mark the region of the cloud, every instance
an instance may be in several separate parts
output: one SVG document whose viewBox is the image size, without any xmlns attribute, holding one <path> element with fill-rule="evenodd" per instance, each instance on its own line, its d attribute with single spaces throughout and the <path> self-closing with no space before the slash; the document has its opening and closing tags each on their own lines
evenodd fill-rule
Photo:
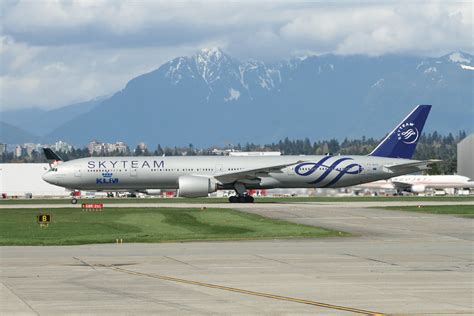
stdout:
<svg viewBox="0 0 474 316">
<path fill-rule="evenodd" d="M 36 105 L 46 107 L 51 107 L 92 98 L 102 94 L 110 94 L 122 88 L 132 77 L 153 69 L 173 57 L 190 54 L 203 47 L 220 46 L 235 57 L 274 60 L 302 54 L 319 54 L 323 53 L 379 55 L 389 53 L 412 54 L 436 56 L 456 50 L 473 51 L 473 6 L 471 2 L 422 2 L 415 1 L 354 3 L 350 2 L 326 3 L 322 2 L 260 1 L 161 1 L 143 0 L 139 1 L 111 0 L 37 0 L 1 1 L 0 16 L 2 22 L 0 33 L 0 84 L 2 109 Z"/>
<path fill-rule="evenodd" d="M 406 2 L 402 2 L 398 4 L 347 6 L 310 11 L 290 21 L 280 29 L 280 35 L 295 46 L 304 46 L 317 52 L 331 52 L 341 54 L 361 54 L 378 55 L 388 53 L 407 53 L 427 55 L 434 55 L 460 49 L 472 51 L 472 6 L 466 3 L 453 4 Z"/>
<path fill-rule="evenodd" d="M 252 8 L 242 9 L 240 4 L 234 3 L 202 2 L 128 1 L 56 1 L 44 0 L 39 2 L 21 1 L 16 5 L 7 10 L 3 23 L 4 31 L 15 39 L 37 45 L 91 44 L 121 46 L 162 46 L 195 42 L 206 41 L 216 36 L 223 36 L 227 33 L 240 28 L 244 31 L 256 22 L 250 21 L 248 17 L 252 17 Z"/>
<path fill-rule="evenodd" d="M 182 54 L 191 54 L 195 51 L 195 47 L 178 47 L 112 48 L 91 49 L 86 45 L 71 45 L 52 47 L 35 47 L 16 42 L 10 38 L 3 38 L 1 51 L 2 61 L 0 76 L 0 98 L 1 110 L 30 107 L 52 108 L 76 102 L 85 101 L 98 96 L 111 94 L 122 89 L 131 78 L 153 70 L 176 55 L 177 51 Z"/>
</svg>

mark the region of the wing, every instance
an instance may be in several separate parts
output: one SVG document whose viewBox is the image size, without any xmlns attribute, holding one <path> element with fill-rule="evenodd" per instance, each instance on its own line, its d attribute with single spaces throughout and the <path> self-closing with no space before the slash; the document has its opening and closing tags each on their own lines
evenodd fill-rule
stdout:
<svg viewBox="0 0 474 316">
<path fill-rule="evenodd" d="M 234 182 L 238 180 L 253 180 L 258 179 L 262 177 L 268 176 L 269 173 L 273 173 L 280 172 L 281 174 L 283 168 L 303 162 L 303 161 L 290 162 L 291 163 L 261 167 L 261 168 L 241 170 L 236 172 L 232 172 L 222 173 L 215 175 L 214 178 L 223 183 L 230 183 Z"/>
<path fill-rule="evenodd" d="M 442 161 L 440 160 L 436 160 L 432 159 L 434 160 L 428 160 L 411 162 L 403 164 L 392 165 L 384 166 L 384 169 L 389 172 L 396 173 L 394 174 L 406 173 L 410 173 L 417 172 L 430 169 L 430 165 Z"/>
<path fill-rule="evenodd" d="M 412 185 L 409 183 L 398 181 L 390 181 L 395 188 L 396 189 L 406 189 L 411 188 Z"/>
</svg>

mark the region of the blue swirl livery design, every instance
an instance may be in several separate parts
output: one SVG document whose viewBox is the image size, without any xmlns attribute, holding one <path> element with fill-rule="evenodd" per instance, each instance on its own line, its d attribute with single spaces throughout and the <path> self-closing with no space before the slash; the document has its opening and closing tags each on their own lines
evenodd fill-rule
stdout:
<svg viewBox="0 0 474 316">
<path fill-rule="evenodd" d="M 113 178 L 113 173 L 108 172 L 104 172 L 103 174 L 102 172 L 102 178 L 96 178 L 96 184 L 117 184 L 119 183 L 119 179 L 117 178 Z"/>
<path fill-rule="evenodd" d="M 363 168 L 360 164 L 354 163 L 350 163 L 343 167 L 340 167 L 340 164 L 347 161 L 353 161 L 353 159 L 348 157 L 340 158 L 331 163 L 326 165 L 325 162 L 334 156 L 327 156 L 315 163 L 311 162 L 307 162 L 299 164 L 295 167 L 295 174 L 302 176 L 309 176 L 315 173 L 318 169 L 322 168 L 323 172 L 318 178 L 307 183 L 312 184 L 319 184 L 331 175 L 335 175 L 329 182 L 321 187 L 330 187 L 335 184 L 346 174 L 351 174 L 353 175 L 362 173 Z M 307 170 L 302 173 L 302 169 L 305 170 L 308 166 L 312 166 Z"/>
</svg>

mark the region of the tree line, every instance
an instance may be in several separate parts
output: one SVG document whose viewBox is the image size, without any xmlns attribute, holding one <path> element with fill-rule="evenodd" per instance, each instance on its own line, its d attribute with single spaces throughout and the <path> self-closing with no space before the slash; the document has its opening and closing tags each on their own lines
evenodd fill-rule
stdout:
<svg viewBox="0 0 474 316">
<path fill-rule="evenodd" d="M 371 152 L 381 140 L 378 139 L 362 137 L 361 139 L 350 139 L 346 138 L 341 141 L 335 139 L 315 141 L 313 142 L 308 138 L 291 140 L 287 138 L 278 142 L 264 145 L 251 143 L 247 143 L 243 145 L 239 144 L 216 151 L 212 148 L 196 148 L 191 144 L 184 147 L 170 147 L 158 145 L 154 151 L 144 150 L 137 147 L 133 152 L 131 151 L 126 155 L 143 156 L 155 155 L 160 156 L 176 156 L 185 155 L 189 156 L 200 155 L 221 155 L 225 154 L 225 149 L 237 151 L 278 151 L 285 155 L 321 155 L 329 153 L 333 154 L 350 155 L 365 155 Z M 430 133 L 424 133 L 420 138 L 413 159 L 425 160 L 428 159 L 439 159 L 443 161 L 434 165 L 428 174 L 454 174 L 457 170 L 457 144 L 466 137 L 466 131 L 461 131 L 454 135 L 450 132 L 447 136 L 436 132 Z M 14 157 L 13 153 L 9 153 L 1 155 L 1 162 L 5 163 L 34 162 L 47 162 L 42 154 L 34 151 L 30 157 Z M 61 152 L 57 153 L 64 159 L 67 160 L 100 155 L 96 154 L 91 155 L 86 147 L 82 148 L 74 148 L 69 152 Z M 117 151 L 105 155 L 107 156 L 119 156 L 124 154 Z"/>
</svg>

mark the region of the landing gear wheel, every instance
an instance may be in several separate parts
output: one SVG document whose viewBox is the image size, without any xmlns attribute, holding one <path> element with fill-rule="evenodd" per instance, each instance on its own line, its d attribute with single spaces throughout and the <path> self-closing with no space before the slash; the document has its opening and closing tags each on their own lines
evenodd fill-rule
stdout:
<svg viewBox="0 0 474 316">
<path fill-rule="evenodd" d="M 72 198 L 71 200 L 71 204 L 77 204 L 78 201 L 77 198 Z"/>
<path fill-rule="evenodd" d="M 240 195 L 242 196 L 238 196 L 238 203 L 245 203 L 247 202 L 246 197 L 247 196 Z"/>
<path fill-rule="evenodd" d="M 238 197 L 236 196 L 233 196 L 229 197 L 229 202 L 232 203 L 238 203 L 239 201 Z"/>
<path fill-rule="evenodd" d="M 244 198 L 244 202 L 247 203 L 254 203 L 254 198 L 252 196 L 248 195 L 247 194 Z"/>
<path fill-rule="evenodd" d="M 232 203 L 254 203 L 254 199 L 252 196 L 248 195 L 241 195 L 239 196 L 233 196 L 229 197 L 229 202 Z"/>
</svg>

